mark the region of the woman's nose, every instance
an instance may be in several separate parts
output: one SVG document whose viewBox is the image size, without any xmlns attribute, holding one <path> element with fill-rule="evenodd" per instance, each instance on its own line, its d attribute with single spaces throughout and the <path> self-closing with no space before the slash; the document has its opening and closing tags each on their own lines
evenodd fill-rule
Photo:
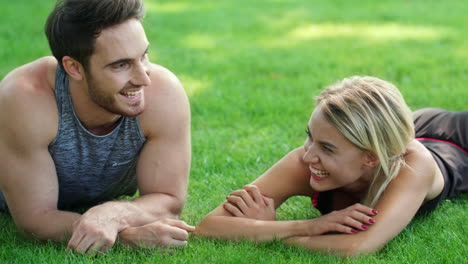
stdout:
<svg viewBox="0 0 468 264">
<path fill-rule="evenodd" d="M 320 160 L 314 148 L 313 143 L 311 144 L 306 144 L 305 147 L 305 152 L 303 158 L 304 162 L 309 163 L 318 163 Z"/>
</svg>

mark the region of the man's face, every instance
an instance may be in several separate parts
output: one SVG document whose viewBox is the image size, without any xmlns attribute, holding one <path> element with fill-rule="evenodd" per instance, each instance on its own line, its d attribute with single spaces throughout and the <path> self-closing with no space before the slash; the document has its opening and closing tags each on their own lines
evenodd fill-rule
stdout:
<svg viewBox="0 0 468 264">
<path fill-rule="evenodd" d="M 86 79 L 88 87 L 87 91 L 92 101 L 100 107 L 112 113 L 130 117 L 136 116 L 143 112 L 145 104 L 144 97 L 144 88 L 150 85 L 149 71 L 150 63 L 147 56 L 149 44 L 140 21 L 134 19 L 130 19 L 123 23 L 103 30 L 96 40 L 94 54 L 90 57 L 89 66 L 86 72 Z"/>
</svg>

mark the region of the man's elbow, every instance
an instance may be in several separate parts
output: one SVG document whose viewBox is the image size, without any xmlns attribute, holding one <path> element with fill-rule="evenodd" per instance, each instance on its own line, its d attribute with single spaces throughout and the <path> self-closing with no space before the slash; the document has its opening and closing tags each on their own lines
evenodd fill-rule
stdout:
<svg viewBox="0 0 468 264">
<path fill-rule="evenodd" d="M 21 217 L 13 217 L 18 232 L 25 236 L 25 237 L 43 240 L 64 241 L 71 235 L 65 232 L 61 230 L 58 226 L 63 226 L 59 223 L 62 223 L 54 213 L 57 211 L 53 210 L 46 210 L 38 210 L 26 216 Z"/>
<path fill-rule="evenodd" d="M 38 239 L 41 240 L 45 240 L 50 239 L 49 235 L 45 231 L 44 233 L 44 228 L 37 225 L 33 223 L 29 223 L 27 224 L 17 224 L 16 226 L 19 233 L 28 238 Z"/>
<path fill-rule="evenodd" d="M 176 219 L 179 219 L 182 214 L 185 204 L 185 198 L 179 198 L 174 196 L 173 202 L 172 203 L 170 207 L 170 213 L 173 214 Z"/>
<path fill-rule="evenodd" d="M 185 204 L 185 197 L 181 197 L 171 194 L 167 193 L 163 193 L 164 198 L 162 201 L 162 206 L 158 207 L 154 207 L 153 211 L 151 209 L 147 211 L 151 217 L 156 218 L 167 217 L 175 219 L 180 219 L 180 217 L 184 208 Z M 158 194 L 156 195 L 160 195 L 162 194 Z"/>
</svg>

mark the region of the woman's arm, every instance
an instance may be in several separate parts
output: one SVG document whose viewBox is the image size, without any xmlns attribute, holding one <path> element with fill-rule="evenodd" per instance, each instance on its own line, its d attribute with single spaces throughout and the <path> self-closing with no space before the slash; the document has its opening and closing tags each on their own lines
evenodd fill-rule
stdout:
<svg viewBox="0 0 468 264">
<path fill-rule="evenodd" d="M 239 216 L 226 215 L 226 210 L 221 206 L 217 208 L 200 223 L 195 232 L 200 235 L 234 240 L 243 239 L 260 242 L 263 241 L 270 241 L 274 239 L 283 239 L 304 236 L 311 237 L 330 232 L 338 232 L 352 234 L 367 230 L 368 226 L 376 222 L 368 215 L 375 215 L 372 209 L 359 204 L 356 204 L 342 210 L 336 211 L 320 217 L 304 220 L 277 221 L 271 220 L 261 220 Z"/>
<path fill-rule="evenodd" d="M 227 212 L 221 205 L 203 219 L 201 223 L 196 228 L 195 232 L 197 235 L 228 239 L 236 240 L 243 239 L 260 242 L 261 241 L 270 241 L 276 239 L 282 239 L 295 236 L 306 235 L 307 233 L 307 229 L 311 226 L 306 222 L 309 220 L 285 221 L 273 221 L 261 220 L 239 217 L 234 217 Z M 310 232 L 315 233 L 312 229 Z"/>
<path fill-rule="evenodd" d="M 286 240 L 286 243 L 303 247 L 314 250 L 329 252 L 340 255 L 351 256 L 375 252 L 382 248 L 389 241 L 401 232 L 412 219 L 423 202 L 432 184 L 435 167 L 429 165 L 432 158 L 428 152 L 415 145 L 416 150 L 407 155 L 406 160 L 407 166 L 402 168 L 399 174 L 389 185 L 380 199 L 376 207 L 380 214 L 375 217 L 376 223 L 371 226 L 368 231 L 359 233 L 351 236 L 347 235 L 326 235 L 306 237 L 295 237 Z"/>
<path fill-rule="evenodd" d="M 195 233 L 204 236 L 218 237 L 230 239 L 247 238 L 258 241 L 271 240 L 276 237 L 280 238 L 289 237 L 295 235 L 304 234 L 304 232 L 297 232 L 297 223 L 290 221 L 281 222 L 273 221 L 267 221 L 235 217 L 225 209 L 223 203 L 205 217 L 197 227 Z M 265 173 L 257 179 L 253 183 L 261 190 L 262 194 L 274 200 L 274 208 L 279 207 L 286 199 L 294 195 L 310 193 L 312 191 L 302 186 L 307 186 L 306 170 L 302 164 L 301 159 L 302 148 L 297 148 L 284 157 Z"/>
<path fill-rule="evenodd" d="M 230 198 L 228 203 L 223 203 L 203 219 L 194 232 L 199 235 L 229 239 L 247 239 L 255 241 L 265 241 L 303 235 L 312 236 L 332 231 L 352 233 L 350 221 L 361 226 L 360 219 L 370 219 L 362 212 L 362 207 L 348 208 L 326 217 L 306 220 L 282 221 L 264 220 L 268 218 L 253 219 L 249 212 L 253 208 L 251 202 L 258 205 L 261 199 L 256 197 L 261 193 L 268 198 L 270 205 L 263 204 L 262 211 L 274 210 L 288 198 L 295 195 L 309 195 L 313 193 L 308 183 L 309 179 L 308 170 L 301 162 L 302 148 L 298 148 L 287 155 L 257 180 L 243 190 L 234 192 L 236 197 Z M 238 213 L 232 203 L 240 208 L 241 202 L 249 206 Z M 367 213 L 372 212 L 370 208 L 365 207 Z M 247 198 L 252 198 L 256 201 L 248 201 Z M 257 189 L 258 195 L 251 190 Z M 253 211 L 259 210 L 256 207 Z M 237 197 L 238 201 L 233 201 Z"/>
</svg>

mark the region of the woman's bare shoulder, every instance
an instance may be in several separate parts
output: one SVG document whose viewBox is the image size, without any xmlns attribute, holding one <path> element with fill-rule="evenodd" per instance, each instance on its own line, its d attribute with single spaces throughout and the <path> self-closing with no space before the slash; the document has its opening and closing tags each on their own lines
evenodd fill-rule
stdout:
<svg viewBox="0 0 468 264">
<path fill-rule="evenodd" d="M 428 195 L 433 192 L 433 189 L 437 189 L 437 177 L 440 172 L 436 163 L 432 155 L 426 147 L 417 140 L 413 140 L 407 145 L 407 150 L 404 157 L 405 165 L 401 168 L 399 173 L 395 180 L 399 181 L 403 181 L 407 184 L 415 187 L 416 188 L 421 188 L 425 189 Z"/>
<path fill-rule="evenodd" d="M 312 195 L 313 191 L 309 184 L 310 176 L 310 172 L 307 166 L 302 162 L 302 156 L 304 152 L 302 146 L 293 150 L 287 154 L 262 175 L 252 183 L 258 187 L 263 195 L 273 198 L 281 203 L 289 197 L 297 195 Z"/>
</svg>

